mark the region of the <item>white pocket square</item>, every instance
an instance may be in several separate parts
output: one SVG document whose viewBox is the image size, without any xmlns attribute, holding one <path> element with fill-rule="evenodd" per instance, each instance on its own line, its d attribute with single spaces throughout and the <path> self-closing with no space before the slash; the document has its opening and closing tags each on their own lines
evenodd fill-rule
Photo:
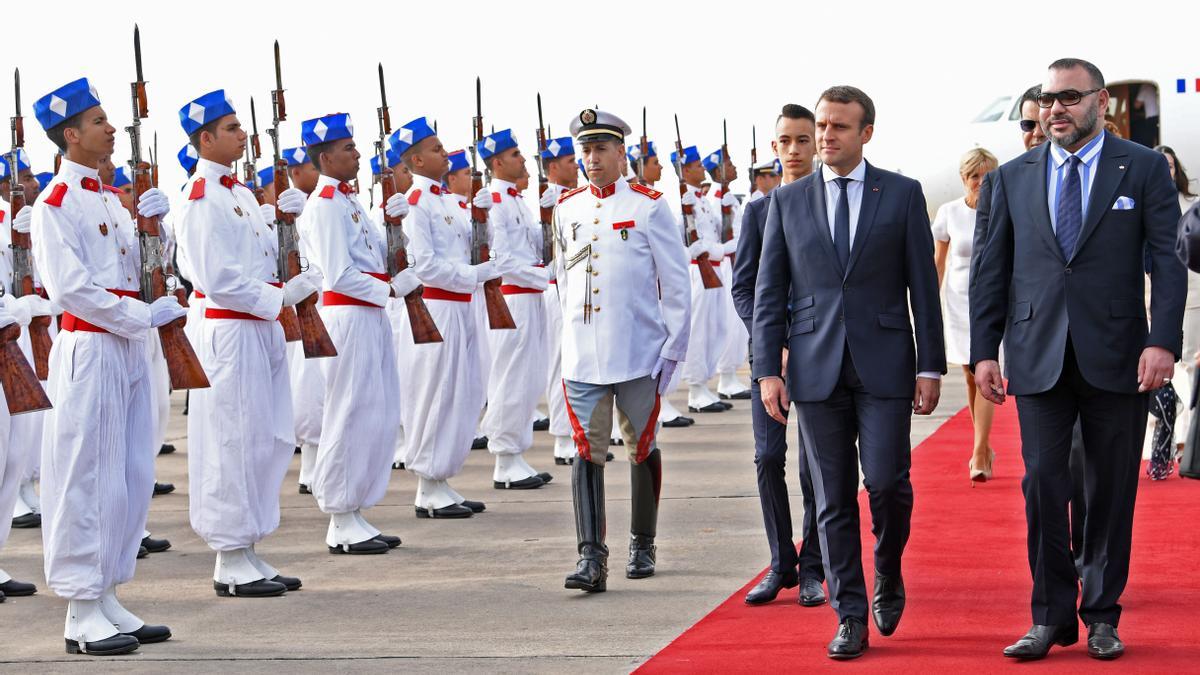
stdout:
<svg viewBox="0 0 1200 675">
<path fill-rule="evenodd" d="M 1135 208 L 1135 202 L 1133 198 L 1125 196 L 1122 196 L 1117 198 L 1111 210 L 1131 210 Z"/>
</svg>

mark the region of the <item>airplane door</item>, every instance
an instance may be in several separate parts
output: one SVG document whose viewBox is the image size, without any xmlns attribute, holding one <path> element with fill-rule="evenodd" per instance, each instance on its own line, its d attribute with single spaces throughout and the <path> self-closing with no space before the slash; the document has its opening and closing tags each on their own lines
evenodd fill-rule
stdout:
<svg viewBox="0 0 1200 675">
<path fill-rule="evenodd" d="M 1159 123 L 1159 89 L 1154 82 L 1136 81 L 1109 85 L 1110 99 L 1105 121 L 1112 125 L 1108 128 L 1122 137 L 1152 148 L 1158 145 L 1160 136 Z"/>
</svg>

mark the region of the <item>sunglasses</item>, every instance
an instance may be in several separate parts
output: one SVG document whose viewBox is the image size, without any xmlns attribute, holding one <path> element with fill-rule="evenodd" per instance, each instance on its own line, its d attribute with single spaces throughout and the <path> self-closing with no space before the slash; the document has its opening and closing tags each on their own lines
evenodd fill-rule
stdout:
<svg viewBox="0 0 1200 675">
<path fill-rule="evenodd" d="M 1076 105 L 1085 97 L 1100 91 L 1102 89 L 1093 89 L 1081 92 L 1073 89 L 1069 89 L 1061 92 L 1043 92 L 1038 95 L 1036 101 L 1039 107 L 1045 109 L 1051 108 L 1057 100 L 1064 106 L 1070 107 Z"/>
<path fill-rule="evenodd" d="M 1019 125 L 1022 132 L 1027 133 L 1032 133 L 1039 123 L 1036 120 L 1028 119 L 1023 119 L 1019 121 Z"/>
</svg>

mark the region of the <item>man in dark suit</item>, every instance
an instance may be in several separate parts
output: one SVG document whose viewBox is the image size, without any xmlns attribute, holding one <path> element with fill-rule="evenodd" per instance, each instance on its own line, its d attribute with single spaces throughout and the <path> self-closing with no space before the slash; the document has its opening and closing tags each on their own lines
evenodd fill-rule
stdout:
<svg viewBox="0 0 1200 675">
<path fill-rule="evenodd" d="M 758 489 L 771 555 L 770 571 L 745 597 L 746 604 L 762 604 L 774 600 L 781 588 L 791 588 L 800 585 L 799 603 L 804 606 L 816 606 L 824 603 L 826 598 L 822 585 L 824 577 L 820 544 L 816 531 L 816 507 L 811 477 L 802 444 L 797 458 L 803 503 L 802 543 L 798 554 L 795 548 L 786 479 L 786 427 L 772 420 L 763 406 L 758 382 L 751 384 L 751 405 Z M 770 197 L 769 193 L 745 206 L 733 271 L 732 294 L 735 308 L 750 333 L 753 329 L 754 296 L 762 248 L 762 238 Z M 812 173 L 814 152 L 815 118 L 812 112 L 802 106 L 787 103 L 776 121 L 776 134 L 772 147 L 782 166 L 782 184 L 790 184 Z"/>
<path fill-rule="evenodd" d="M 1084 60 L 1064 59 L 1052 63 L 1038 98 L 1040 122 L 1050 142 L 1006 164 L 994 173 L 987 235 L 971 293 L 971 356 L 980 393 L 998 405 L 1006 400 L 997 355 L 1002 338 L 1005 342 L 1010 394 L 1017 396 L 1022 445 L 1034 627 L 1003 653 L 1021 659 L 1043 658 L 1053 644 L 1068 645 L 1078 641 L 1076 603 L 1079 592 L 1069 541 L 1067 506 L 1072 494 L 1069 460 L 1073 424 L 1078 417 L 1082 426 L 1087 517 L 1083 525 L 1080 616 L 1088 627 L 1088 651 L 1094 658 L 1115 659 L 1124 651 L 1116 630 L 1121 611 L 1118 601 L 1128 576 L 1134 500 L 1148 407 L 1147 392 L 1168 382 L 1181 350 L 1186 271 L 1173 252 L 1180 211 L 1165 158 L 1141 146 L 1104 133 L 1102 119 L 1110 99 L 1100 70 Z M 1151 321 L 1148 329 L 1144 300 L 1144 250 L 1151 258 Z"/>
<path fill-rule="evenodd" d="M 842 86 L 824 91 L 816 107 L 816 139 L 824 165 L 821 172 L 776 190 L 769 206 L 754 304 L 753 369 L 767 412 L 782 425 L 791 399 L 795 401 L 816 495 L 819 533 L 832 606 L 839 616 L 839 628 L 827 651 L 832 658 L 855 658 L 867 649 L 867 597 L 863 572 L 857 499 L 860 455 L 875 533 L 875 592 L 869 611 L 885 637 L 895 630 L 906 602 L 900 561 L 909 533 L 913 496 L 909 475 L 911 413 L 930 414 L 936 407 L 946 366 L 933 242 L 924 197 L 917 181 L 873 167 L 862 158 L 862 147 L 873 135 L 874 105 L 868 96 L 857 88 Z M 781 356 L 785 345 L 789 352 L 786 387 L 781 377 Z M 917 334 L 910 322 L 910 301 Z"/>
</svg>

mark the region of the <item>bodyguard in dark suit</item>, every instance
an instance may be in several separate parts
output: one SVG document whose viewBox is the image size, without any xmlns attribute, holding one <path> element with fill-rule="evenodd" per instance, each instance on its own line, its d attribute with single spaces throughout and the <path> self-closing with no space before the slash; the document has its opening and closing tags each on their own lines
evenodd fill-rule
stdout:
<svg viewBox="0 0 1200 675">
<path fill-rule="evenodd" d="M 979 391 L 998 405 L 1006 398 L 997 358 L 1001 339 L 1005 341 L 1010 394 L 1016 395 L 1024 463 L 1029 562 L 1033 578 L 1032 606 L 1033 628 L 1004 654 L 1023 659 L 1042 658 L 1053 644 L 1068 645 L 1077 641 L 1076 603 L 1079 590 L 1069 544 L 1067 505 L 1073 495 L 1068 462 L 1075 418 L 1082 424 L 1087 519 L 1083 524 L 1080 618 L 1088 625 L 1088 653 L 1097 658 L 1117 658 L 1124 650 L 1116 630 L 1122 609 L 1118 601 L 1128 577 L 1133 511 L 1148 405 L 1147 392 L 1168 382 L 1181 350 L 1186 271 L 1173 252 L 1180 209 L 1165 158 L 1143 147 L 1104 133 L 1103 118 L 1109 99 L 1101 72 L 1089 62 L 1066 58 L 1052 64 L 1038 99 L 1041 125 L 1052 141 L 1002 166 L 993 176 L 988 233 L 971 292 L 971 349 Z M 1152 261 L 1150 326 L 1144 309 L 1144 250 Z"/>
<path fill-rule="evenodd" d="M 795 400 L 816 494 L 819 533 L 832 606 L 838 614 L 839 628 L 828 650 L 832 658 L 854 658 L 867 649 L 866 617 L 869 609 L 882 635 L 890 635 L 898 624 L 905 602 L 900 559 L 908 538 L 913 496 L 909 474 L 911 413 L 928 414 L 936 407 L 946 366 L 933 242 L 924 197 L 917 181 L 873 167 L 862 159 L 862 147 L 873 134 L 874 107 L 869 97 L 854 87 L 832 87 L 821 96 L 816 109 L 816 140 L 824 166 L 821 172 L 775 190 L 769 205 L 754 307 L 753 369 L 766 411 L 782 425 L 790 400 Z M 860 455 L 876 538 L 874 600 L 868 605 L 862 563 L 857 499 Z M 789 351 L 786 388 L 781 378 L 781 354 L 785 345 Z"/>
<path fill-rule="evenodd" d="M 771 555 L 770 572 L 745 597 L 746 604 L 761 604 L 773 600 L 781 589 L 800 585 L 799 604 L 814 607 L 825 602 L 823 586 L 824 574 L 820 545 L 816 530 L 816 507 L 812 481 L 802 443 L 796 456 L 803 503 L 802 542 L 798 555 L 795 547 L 786 479 L 786 427 L 772 420 L 763 406 L 758 382 L 751 382 L 751 405 L 758 489 Z M 736 311 L 749 331 L 753 331 L 754 296 L 762 247 L 762 236 L 770 199 L 769 194 L 745 206 L 733 271 L 732 295 Z M 812 173 L 814 151 L 815 119 L 812 112 L 802 106 L 790 104 L 784 106 L 776 122 L 776 133 L 772 146 L 781 163 L 783 184 L 789 184 Z"/>
</svg>

